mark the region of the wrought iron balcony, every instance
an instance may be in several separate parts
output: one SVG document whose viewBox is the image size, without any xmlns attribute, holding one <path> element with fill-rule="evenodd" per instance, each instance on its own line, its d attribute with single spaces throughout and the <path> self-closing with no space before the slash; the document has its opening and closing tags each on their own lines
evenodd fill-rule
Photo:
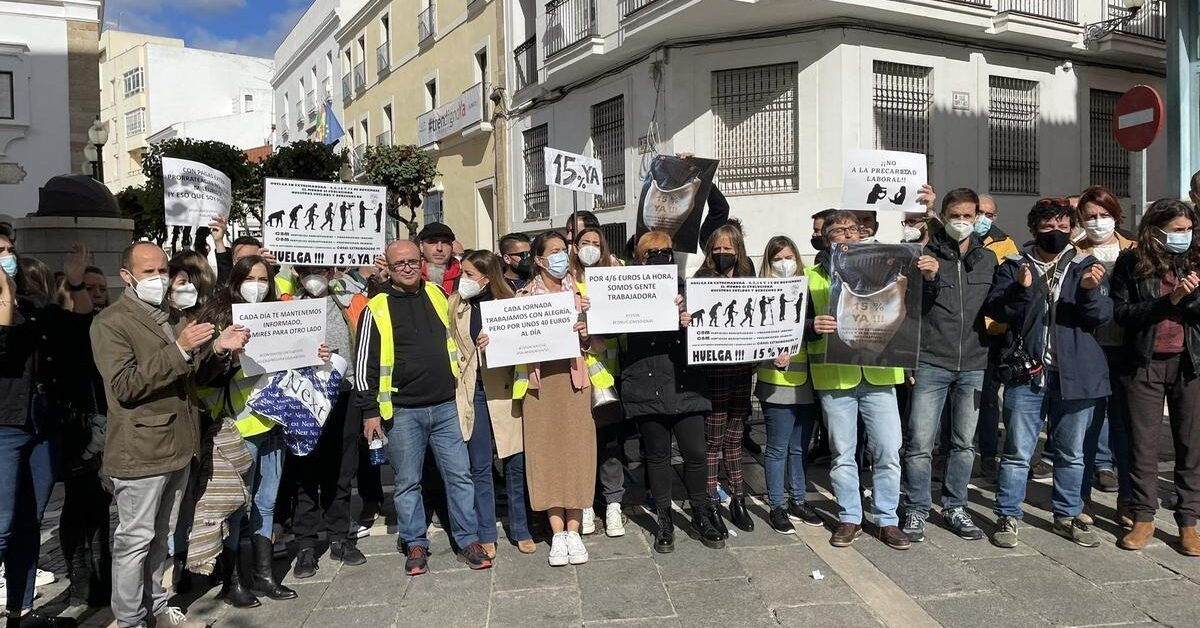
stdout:
<svg viewBox="0 0 1200 628">
<path fill-rule="evenodd" d="M 514 54 L 516 73 L 516 89 L 522 89 L 538 82 L 538 78 L 536 40 L 536 36 L 530 38 L 515 49 Z"/>
<path fill-rule="evenodd" d="M 996 0 L 998 13 L 1013 13 L 1043 18 L 1073 24 L 1078 23 L 1078 0 Z"/>
<path fill-rule="evenodd" d="M 432 1 L 427 8 L 418 14 L 417 24 L 418 30 L 418 41 L 423 42 L 427 39 L 436 35 L 436 5 Z"/>
<path fill-rule="evenodd" d="M 588 38 L 596 33 L 595 7 L 594 0 L 551 0 L 546 5 L 546 31 L 545 36 L 546 58 L 550 57 Z"/>
<path fill-rule="evenodd" d="M 365 62 L 359 62 L 354 67 L 354 81 L 356 90 L 361 90 L 365 89 L 366 81 L 366 71 Z"/>
<path fill-rule="evenodd" d="M 377 47 L 377 63 L 378 73 L 382 75 L 390 71 L 390 41 L 385 41 Z"/>
</svg>

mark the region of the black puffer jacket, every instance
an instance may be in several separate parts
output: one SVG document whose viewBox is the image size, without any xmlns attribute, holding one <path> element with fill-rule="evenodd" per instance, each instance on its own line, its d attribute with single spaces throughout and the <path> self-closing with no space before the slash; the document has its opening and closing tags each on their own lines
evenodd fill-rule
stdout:
<svg viewBox="0 0 1200 628">
<path fill-rule="evenodd" d="M 1138 251 L 1132 248 L 1120 256 L 1114 268 L 1110 284 L 1114 310 L 1114 320 L 1124 328 L 1123 359 L 1119 361 L 1122 373 L 1131 373 L 1134 369 L 1148 365 L 1152 358 L 1158 324 L 1172 314 L 1179 313 L 1183 319 L 1185 352 L 1194 366 L 1200 367 L 1200 296 L 1194 293 L 1182 299 L 1178 305 L 1171 304 L 1169 296 L 1161 295 L 1161 277 L 1138 278 L 1135 273 Z"/>
<path fill-rule="evenodd" d="M 679 415 L 711 412 L 706 379 L 699 368 L 687 366 L 686 331 L 681 329 L 669 332 L 652 332 L 628 334 L 622 343 L 621 372 L 618 382 L 626 417 L 631 419 L 649 415 Z"/>
<path fill-rule="evenodd" d="M 55 305 L 39 305 L 27 299 L 19 298 L 12 326 L 0 326 L 0 425 L 23 426 L 30 419 L 35 390 L 41 393 L 40 399 L 57 405 L 74 398 L 79 391 L 78 376 L 84 376 L 84 366 L 80 356 L 89 345 L 88 332 L 91 316 L 70 313 Z M 39 420 L 56 421 L 59 415 L 57 411 L 37 412 Z"/>
</svg>

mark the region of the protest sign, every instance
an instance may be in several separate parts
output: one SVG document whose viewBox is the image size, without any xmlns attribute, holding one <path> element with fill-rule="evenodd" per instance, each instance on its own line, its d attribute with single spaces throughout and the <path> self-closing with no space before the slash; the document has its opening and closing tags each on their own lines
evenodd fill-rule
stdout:
<svg viewBox="0 0 1200 628">
<path fill-rule="evenodd" d="M 286 444 L 293 454 L 301 456 L 310 454 L 315 448 L 340 392 L 342 380 L 348 363 L 339 355 L 333 353 L 329 362 L 318 367 L 308 367 L 284 371 L 260 378 L 247 403 L 248 407 L 256 413 L 283 426 Z"/>
<path fill-rule="evenodd" d="M 482 329 L 489 337 L 489 343 L 485 350 L 488 367 L 498 367 L 576 357 L 581 356 L 579 335 L 572 329 L 578 318 L 572 291 L 551 294 L 481 302 Z"/>
<path fill-rule="evenodd" d="M 228 216 L 232 200 L 230 178 L 220 171 L 198 162 L 176 158 L 162 157 L 165 222 L 167 226 L 195 227 L 206 226 L 215 216 Z"/>
<path fill-rule="evenodd" d="M 920 212 L 926 209 L 916 201 L 921 187 L 927 183 L 927 160 L 924 154 L 893 151 L 853 149 L 848 152 L 844 172 L 841 208 L 849 210 Z"/>
<path fill-rule="evenodd" d="M 320 346 L 326 339 L 326 299 L 312 299 L 250 304 L 236 304 L 232 306 L 234 324 L 244 326 L 250 330 L 250 339 L 241 355 L 241 366 L 245 375 L 249 376 L 323 364 L 317 354 Z"/>
<path fill-rule="evenodd" d="M 683 158 L 659 154 L 653 160 L 646 174 L 637 208 L 636 233 L 638 237 L 652 229 L 663 230 L 671 234 L 675 250 L 692 253 L 697 251 L 701 223 L 704 210 L 713 187 L 713 181 L 719 164 L 718 160 L 689 157 Z"/>
<path fill-rule="evenodd" d="M 284 179 L 266 179 L 264 195 L 264 246 L 275 254 L 280 263 L 323 266 L 369 266 L 375 257 L 383 254 L 385 243 L 384 227 L 386 192 L 385 187 Z"/>
<path fill-rule="evenodd" d="M 727 364 L 753 362 L 774 359 L 780 351 L 797 352 L 802 344 L 808 282 L 806 277 L 778 278 L 722 278 L 688 278 L 686 304 L 692 318 L 688 331 L 688 364 Z"/>
<path fill-rule="evenodd" d="M 672 264 L 659 266 L 603 267 L 587 268 L 585 272 L 587 291 L 591 306 L 587 314 L 589 334 L 612 334 L 676 330 L 679 326 L 679 311 L 674 301 L 678 293 L 678 268 Z"/>
<path fill-rule="evenodd" d="M 828 313 L 837 319 L 838 332 L 825 336 L 828 341 L 825 363 L 870 366 L 916 368 L 920 341 L 923 278 L 915 262 L 922 252 L 919 244 L 872 244 L 837 244 L 832 246 L 831 283 Z"/>
<path fill-rule="evenodd" d="M 550 148 L 546 148 L 544 152 L 544 166 L 547 185 L 599 195 L 604 194 L 603 183 L 602 165 L 599 159 L 571 153 Z"/>
</svg>

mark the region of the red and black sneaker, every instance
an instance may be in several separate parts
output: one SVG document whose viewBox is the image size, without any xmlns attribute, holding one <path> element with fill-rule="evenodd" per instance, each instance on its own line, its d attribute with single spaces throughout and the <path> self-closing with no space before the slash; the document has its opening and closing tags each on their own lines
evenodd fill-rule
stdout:
<svg viewBox="0 0 1200 628">
<path fill-rule="evenodd" d="M 406 557 L 405 570 L 408 575 L 413 576 L 421 575 L 427 573 L 428 569 L 427 561 L 429 553 L 427 547 L 416 545 L 412 545 L 407 548 Z"/>
<path fill-rule="evenodd" d="M 471 570 L 480 570 L 492 567 L 492 562 L 487 556 L 486 552 L 480 543 L 476 542 L 471 544 L 461 552 L 458 557 L 459 561 L 465 563 Z"/>
</svg>

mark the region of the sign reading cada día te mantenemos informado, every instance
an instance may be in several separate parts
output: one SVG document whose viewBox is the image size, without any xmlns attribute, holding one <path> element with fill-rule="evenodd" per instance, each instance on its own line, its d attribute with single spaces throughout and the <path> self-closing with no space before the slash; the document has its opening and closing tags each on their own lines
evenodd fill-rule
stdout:
<svg viewBox="0 0 1200 628">
<path fill-rule="evenodd" d="M 233 324 L 245 326 L 251 333 L 250 339 L 241 355 L 241 366 L 245 375 L 249 376 L 310 366 L 317 366 L 323 363 L 318 356 L 319 347 L 326 339 L 326 299 L 305 299 L 297 300 L 250 304 L 233 304 Z"/>
<path fill-rule="evenodd" d="M 774 359 L 782 350 L 794 355 L 799 350 L 803 339 L 808 282 L 806 277 L 776 278 L 692 278 L 687 280 L 686 306 L 691 316 L 687 342 L 688 364 L 727 364 L 756 362 Z"/>
</svg>

